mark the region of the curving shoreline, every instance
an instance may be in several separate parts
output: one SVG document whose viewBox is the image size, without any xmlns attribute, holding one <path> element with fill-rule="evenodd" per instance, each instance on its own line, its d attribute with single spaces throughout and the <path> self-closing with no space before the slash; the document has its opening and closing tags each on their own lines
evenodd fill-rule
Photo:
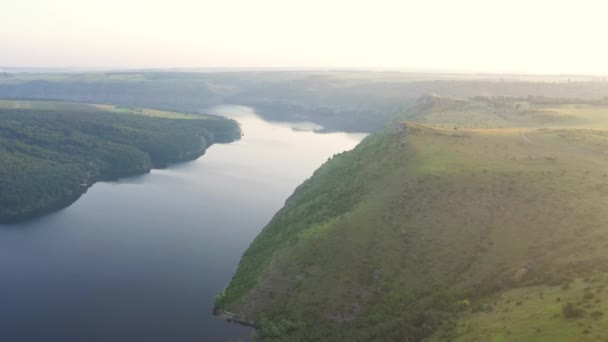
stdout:
<svg viewBox="0 0 608 342">
<path fill-rule="evenodd" d="M 147 116 L 96 110 L 88 111 L 80 107 L 51 110 L 0 108 L 0 199 L 0 224 L 17 223 L 44 215 L 67 207 L 76 201 L 96 182 L 149 173 L 153 169 L 160 169 L 176 163 L 194 160 L 205 154 L 206 150 L 215 143 L 226 143 L 241 139 L 241 129 L 236 121 L 222 117 L 208 116 L 181 118 Z M 51 105 L 37 102 L 38 106 Z"/>
</svg>

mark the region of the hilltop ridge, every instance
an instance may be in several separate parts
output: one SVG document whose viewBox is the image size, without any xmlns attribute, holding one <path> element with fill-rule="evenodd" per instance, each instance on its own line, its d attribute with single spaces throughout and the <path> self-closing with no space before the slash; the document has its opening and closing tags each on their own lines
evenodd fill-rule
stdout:
<svg viewBox="0 0 608 342">
<path fill-rule="evenodd" d="M 583 279 L 598 278 L 598 284 L 608 284 L 608 253 L 602 252 L 608 243 L 608 216 L 603 208 L 608 203 L 607 172 L 608 133 L 600 129 L 580 129 L 566 126 L 596 116 L 587 112 L 568 112 L 561 106 L 543 107 L 518 99 L 474 99 L 465 101 L 431 95 L 420 100 L 404 115 L 406 119 L 368 137 L 355 150 L 334 156 L 301 185 L 245 252 L 233 279 L 217 303 L 216 313 L 229 312 L 248 322 L 255 322 L 260 340 L 377 340 L 416 341 L 424 339 L 452 340 L 457 338 L 483 340 L 497 337 L 524 341 L 531 333 L 538 340 L 554 340 L 556 334 L 546 327 L 559 324 L 571 336 L 583 339 L 589 335 L 561 311 L 563 303 L 542 307 L 542 302 L 520 300 L 522 306 L 496 298 L 529 297 L 525 291 L 554 292 L 564 284 L 573 284 L 568 303 L 587 312 L 583 324 L 593 325 L 594 335 L 608 336 L 602 316 L 591 312 L 604 312 L 602 301 L 585 306 L 573 300 L 585 296 Z M 495 312 L 523 310 L 546 310 L 546 314 L 528 319 L 526 327 L 517 329 L 517 320 L 487 329 L 474 324 Z"/>
</svg>

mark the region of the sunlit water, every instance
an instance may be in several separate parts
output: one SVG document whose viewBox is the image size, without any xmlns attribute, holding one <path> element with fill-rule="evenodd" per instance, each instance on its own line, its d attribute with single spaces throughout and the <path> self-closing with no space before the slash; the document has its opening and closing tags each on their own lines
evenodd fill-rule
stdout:
<svg viewBox="0 0 608 342">
<path fill-rule="evenodd" d="M 267 122 L 257 117 L 249 107 L 221 106 L 207 111 L 232 117 L 241 123 L 244 137 L 237 142 L 212 146 L 204 156 L 195 161 L 181 164 L 145 175 L 108 183 L 97 183 L 71 207 L 39 219 L 15 225 L 0 225 L 0 341 L 14 342 L 29 341 L 226 341 L 250 336 L 252 329 L 220 321 L 211 315 L 213 297 L 228 283 L 244 250 L 297 186 L 331 155 L 354 147 L 364 135 L 342 133 L 320 134 L 305 130 L 316 125 Z"/>
</svg>

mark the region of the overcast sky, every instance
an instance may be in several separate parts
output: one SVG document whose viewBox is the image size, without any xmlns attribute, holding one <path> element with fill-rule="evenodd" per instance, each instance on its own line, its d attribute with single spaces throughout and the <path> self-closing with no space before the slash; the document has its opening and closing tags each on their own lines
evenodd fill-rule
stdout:
<svg viewBox="0 0 608 342">
<path fill-rule="evenodd" d="M 347 0 L 164 0 L 1 0 L 0 5 L 0 66 L 145 68 L 232 67 L 348 67 L 397 68 L 433 70 L 544 73 L 608 73 L 608 7 L 604 1 L 581 0 L 575 1 L 553 0 L 424 0 L 416 1 L 371 0 L 367 1 Z"/>
</svg>

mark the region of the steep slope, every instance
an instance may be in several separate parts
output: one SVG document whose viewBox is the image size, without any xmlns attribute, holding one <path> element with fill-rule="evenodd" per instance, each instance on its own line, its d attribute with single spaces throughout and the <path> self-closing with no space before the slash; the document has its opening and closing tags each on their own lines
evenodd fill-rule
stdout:
<svg viewBox="0 0 608 342">
<path fill-rule="evenodd" d="M 421 99 L 408 115 L 420 122 L 395 125 L 364 140 L 355 150 L 335 156 L 299 187 L 243 256 L 237 272 L 224 294 L 218 297 L 216 313 L 228 319 L 255 324 L 261 340 L 375 340 L 415 341 L 427 338 L 451 340 L 459 336 L 465 340 L 470 336 L 483 340 L 475 322 L 493 319 L 479 316 L 496 297 L 518 288 L 549 287 L 586 277 L 595 272 L 608 272 L 608 215 L 604 209 L 608 201 L 608 132 L 565 128 L 537 128 L 547 122 L 546 110 L 514 101 L 460 101 L 431 96 Z M 536 317 L 539 322 L 548 319 L 558 320 L 579 336 L 586 336 L 560 312 L 558 303 L 558 318 Z M 550 122 L 565 124 L 574 118 L 551 117 Z M 512 333 L 514 340 L 523 336 Z"/>
</svg>

